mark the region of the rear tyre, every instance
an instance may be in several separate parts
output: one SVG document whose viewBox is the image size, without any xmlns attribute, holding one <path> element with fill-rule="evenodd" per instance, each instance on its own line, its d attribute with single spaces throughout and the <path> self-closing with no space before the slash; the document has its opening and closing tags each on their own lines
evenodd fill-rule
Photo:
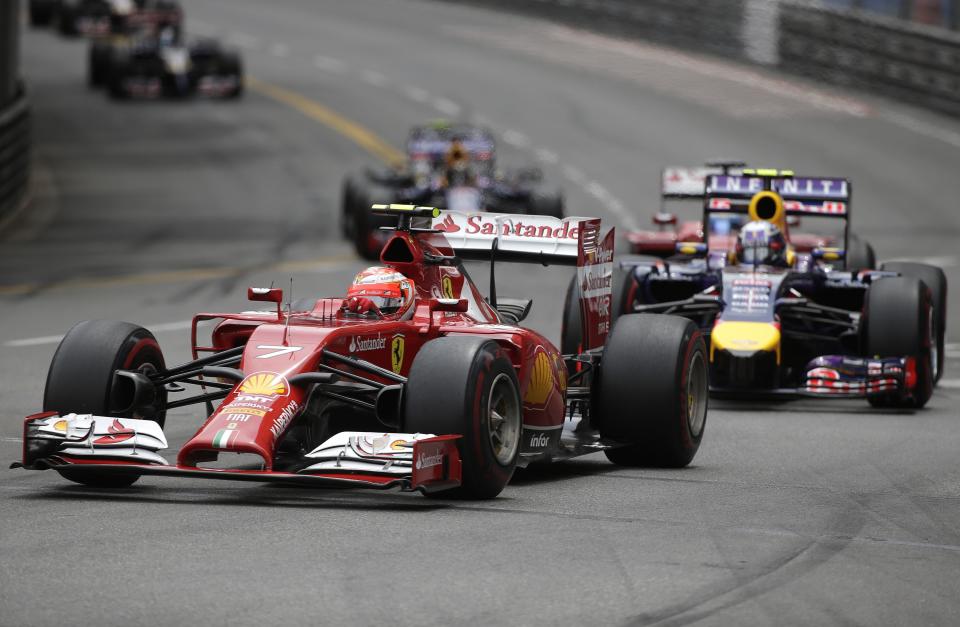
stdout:
<svg viewBox="0 0 960 627">
<path fill-rule="evenodd" d="M 109 60 L 109 50 L 103 50 L 98 46 L 94 44 L 90 49 L 88 59 L 88 87 L 95 88 L 105 85 L 107 82 L 109 74 L 106 70 L 106 65 Z"/>
<path fill-rule="evenodd" d="M 562 193 L 558 192 L 554 194 L 535 192 L 531 195 L 530 208 L 531 215 L 543 215 L 555 217 L 561 219 L 564 217 L 564 199 Z"/>
<path fill-rule="evenodd" d="M 881 278 L 869 288 L 866 299 L 865 313 L 865 344 L 867 357 L 913 357 L 916 364 L 916 382 L 913 397 L 903 398 L 898 394 L 868 397 L 870 404 L 877 407 L 922 408 L 932 395 L 935 357 L 936 333 L 934 313 L 931 300 L 931 291 L 922 281 L 913 277 Z"/>
<path fill-rule="evenodd" d="M 67 6 L 61 3 L 57 15 L 57 29 L 61 36 L 71 37 L 78 34 L 75 13 Z"/>
<path fill-rule="evenodd" d="M 123 100 L 129 98 L 130 95 L 125 85 L 125 81 L 128 71 L 126 65 L 122 66 L 114 66 L 109 73 L 107 80 L 108 93 L 110 97 L 115 100 Z"/>
<path fill-rule="evenodd" d="M 53 11 L 52 7 L 32 2 L 31 1 L 29 8 L 29 22 L 31 26 L 36 28 L 48 26 L 52 22 L 53 16 Z"/>
<path fill-rule="evenodd" d="M 224 99 L 238 99 L 243 96 L 244 86 L 244 78 L 243 63 L 238 54 L 225 54 L 221 64 L 220 74 L 223 76 L 232 76 L 236 77 L 237 85 L 234 89 L 224 95 Z"/>
<path fill-rule="evenodd" d="M 162 371 L 165 366 L 162 352 L 154 336 L 144 328 L 130 323 L 104 320 L 78 322 L 63 338 L 52 360 L 46 382 L 43 405 L 44 411 L 57 411 L 62 414 L 75 413 L 103 416 L 132 417 L 130 392 L 125 386 L 114 384 L 116 370 L 136 370 L 146 373 Z M 59 471 L 66 479 L 94 487 L 126 487 L 136 482 L 140 475 L 125 475 L 101 474 L 90 472 L 77 473 L 65 469 Z M 153 420 L 162 426 L 165 418 L 166 393 L 160 388 L 157 392 L 152 405 L 138 410 L 138 418 Z"/>
<path fill-rule="evenodd" d="M 706 346 L 697 326 L 687 319 L 664 315 L 636 314 L 622 317 L 613 328 L 602 358 L 597 403 L 596 417 L 601 436 L 628 445 L 606 451 L 607 458 L 617 465 L 678 468 L 688 465 L 694 457 L 702 440 L 706 421 L 709 391 Z"/>
<path fill-rule="evenodd" d="M 348 210 L 352 232 L 351 238 L 356 252 L 361 258 L 373 261 L 379 259 L 380 247 L 373 241 L 372 234 L 376 226 L 371 210 L 372 205 L 369 190 L 364 187 L 355 186 L 353 196 L 353 203 L 350 209 Z"/>
<path fill-rule="evenodd" d="M 936 354 L 936 369 L 934 377 L 934 383 L 938 382 L 943 375 L 945 359 L 944 347 L 947 316 L 946 308 L 947 296 L 947 279 L 942 269 L 932 265 L 908 262 L 886 262 L 881 265 L 881 270 L 895 272 L 920 279 L 931 290 L 932 302 L 935 318 L 934 324 L 936 331 L 936 343 L 934 347 Z"/>
<path fill-rule="evenodd" d="M 462 485 L 458 488 L 437 493 L 442 496 L 459 496 L 475 499 L 489 499 L 498 495 L 512 477 L 518 459 L 522 429 L 522 406 L 519 392 L 520 386 L 511 361 L 496 342 L 477 337 L 440 337 L 423 346 L 413 361 L 405 391 L 404 429 L 409 433 L 461 434 L 458 445 L 462 461 Z"/>
<path fill-rule="evenodd" d="M 353 177 L 349 176 L 342 181 L 341 204 L 341 219 L 340 224 L 342 235 L 345 239 L 352 240 L 355 226 L 353 213 L 356 207 L 355 192 L 357 185 Z"/>
<path fill-rule="evenodd" d="M 848 248 L 845 252 L 845 269 L 853 271 L 859 270 L 874 269 L 877 267 L 876 256 L 873 248 L 869 241 L 854 234 L 849 236 Z"/>
<path fill-rule="evenodd" d="M 561 335 L 561 353 L 566 354 L 580 354 L 583 349 L 583 334 L 580 310 L 580 290 L 577 275 L 574 275 L 569 283 L 565 298 L 563 313 Z M 632 272 L 615 266 L 613 270 L 611 297 L 610 320 L 611 328 L 621 314 L 631 310 L 635 285 Z"/>
</svg>

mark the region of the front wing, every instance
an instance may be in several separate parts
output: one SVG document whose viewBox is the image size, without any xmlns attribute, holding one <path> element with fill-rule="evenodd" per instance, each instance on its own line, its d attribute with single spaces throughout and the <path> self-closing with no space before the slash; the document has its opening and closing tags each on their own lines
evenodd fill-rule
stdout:
<svg viewBox="0 0 960 627">
<path fill-rule="evenodd" d="M 795 388 L 764 388 L 752 389 L 711 387 L 711 392 L 723 394 L 747 394 L 755 396 L 786 397 L 795 396 L 829 398 L 865 398 L 881 396 L 894 396 L 909 397 L 913 395 L 917 380 L 915 359 L 911 357 L 901 358 L 864 358 L 835 355 L 826 355 L 814 359 L 807 364 L 801 385 Z"/>
<path fill-rule="evenodd" d="M 228 480 L 289 483 L 320 487 L 398 488 L 405 491 L 433 492 L 459 486 L 461 482 L 461 462 L 456 443 L 460 435 L 348 432 L 338 433 L 306 455 L 296 471 L 257 470 L 173 465 L 158 453 L 168 445 L 161 427 L 155 422 L 145 420 L 47 412 L 26 417 L 24 424 L 23 459 L 11 466 L 34 470 L 69 470 L 74 477 L 84 473 L 128 475 L 156 475 Z"/>
</svg>

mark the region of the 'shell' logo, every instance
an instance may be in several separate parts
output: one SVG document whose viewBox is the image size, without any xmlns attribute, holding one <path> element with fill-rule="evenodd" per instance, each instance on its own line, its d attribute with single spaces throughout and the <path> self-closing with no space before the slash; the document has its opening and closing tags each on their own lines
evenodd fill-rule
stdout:
<svg viewBox="0 0 960 627">
<path fill-rule="evenodd" d="M 397 335 L 392 338 L 391 349 L 391 356 L 392 368 L 394 372 L 399 374 L 403 368 L 405 345 L 405 339 L 403 335 Z"/>
<path fill-rule="evenodd" d="M 289 389 L 285 379 L 277 373 L 256 373 L 246 378 L 240 385 L 239 390 L 244 393 L 252 395 L 265 396 L 286 396 Z"/>
<path fill-rule="evenodd" d="M 112 424 L 108 427 L 108 435 L 102 436 L 94 440 L 93 444 L 114 444 L 122 442 L 134 437 L 135 433 L 132 429 L 128 429 L 121 423 L 119 419 L 115 419 Z"/>
</svg>

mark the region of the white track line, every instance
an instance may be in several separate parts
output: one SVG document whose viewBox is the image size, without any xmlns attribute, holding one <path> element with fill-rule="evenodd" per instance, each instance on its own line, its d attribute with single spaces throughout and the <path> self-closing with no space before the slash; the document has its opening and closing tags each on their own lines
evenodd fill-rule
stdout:
<svg viewBox="0 0 960 627">
<path fill-rule="evenodd" d="M 886 260 L 889 261 L 914 262 L 938 266 L 942 268 L 953 267 L 960 265 L 960 258 L 952 255 L 948 255 L 944 256 L 907 257 L 902 257 Z"/>
<path fill-rule="evenodd" d="M 888 111 L 882 111 L 877 114 L 879 118 L 926 137 L 944 142 L 954 147 L 960 148 L 960 133 L 956 132 L 944 127 L 931 124 L 905 114 Z"/>
<path fill-rule="evenodd" d="M 546 163 L 551 164 L 555 164 L 559 162 L 559 156 L 554 152 L 550 150 L 541 148 L 535 150 L 535 153 L 538 159 Z"/>
<path fill-rule="evenodd" d="M 386 76 L 379 72 L 372 70 L 363 70 L 361 73 L 361 79 L 371 85 L 378 87 L 383 87 L 387 85 L 388 81 Z"/>
<path fill-rule="evenodd" d="M 274 43 L 270 48 L 270 53 L 274 56 L 283 58 L 288 56 L 290 51 L 289 47 L 284 44 L 280 43 Z"/>
<path fill-rule="evenodd" d="M 403 92 L 406 97 L 418 103 L 427 103 L 430 99 L 430 93 L 419 87 L 408 85 L 403 88 Z"/>
<path fill-rule="evenodd" d="M 313 64 L 316 68 L 333 73 L 343 73 L 346 69 L 345 63 L 339 59 L 334 58 L 322 55 L 315 55 L 313 59 Z"/>
<path fill-rule="evenodd" d="M 3 346 L 8 347 L 28 347 L 33 346 L 55 344 L 60 342 L 64 336 L 62 335 L 52 335 L 48 336 L 41 336 L 8 341 L 4 342 Z M 192 320 L 174 322 L 151 325 L 146 325 L 147 329 L 156 333 L 187 330 L 191 328 Z"/>
<path fill-rule="evenodd" d="M 518 131 L 511 129 L 507 129 L 502 134 L 503 141 L 508 144 L 517 148 L 527 148 L 530 144 L 530 139 L 524 134 Z"/>
<path fill-rule="evenodd" d="M 459 116 L 462 110 L 462 108 L 457 103 L 445 98 L 440 98 L 433 101 L 433 105 L 438 111 L 447 116 L 454 117 Z"/>
<path fill-rule="evenodd" d="M 261 47 L 261 40 L 255 36 L 240 32 L 232 32 L 227 37 L 227 41 L 239 47 L 249 49 L 257 49 Z"/>
</svg>

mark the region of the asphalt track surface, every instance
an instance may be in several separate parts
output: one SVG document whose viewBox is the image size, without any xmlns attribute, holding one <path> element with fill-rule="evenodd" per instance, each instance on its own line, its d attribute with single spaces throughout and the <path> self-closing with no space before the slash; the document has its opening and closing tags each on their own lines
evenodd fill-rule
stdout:
<svg viewBox="0 0 960 627">
<path fill-rule="evenodd" d="M 529 19 L 416 0 L 200 0 L 187 2 L 188 31 L 221 35 L 242 48 L 255 83 L 242 102 L 112 103 L 84 86 L 85 44 L 34 31 L 25 34 L 23 58 L 35 105 L 37 175 L 31 207 L 3 232 L 0 266 L 0 455 L 5 465 L 19 457 L 20 418 L 40 408 L 45 374 L 58 337 L 77 320 L 108 316 L 154 327 L 170 362 L 187 356 L 184 322 L 196 311 L 244 309 L 245 286 L 295 280 L 295 295 L 340 294 L 361 263 L 338 238 L 336 219 L 340 177 L 385 157 L 382 143 L 358 144 L 357 128 L 398 147 L 409 125 L 437 116 L 480 119 L 501 132 L 504 163 L 541 162 L 549 180 L 565 189 L 571 213 L 598 215 L 616 225 L 645 224 L 655 207 L 659 167 L 727 156 L 854 180 L 856 229 L 873 242 L 881 258 L 935 258 L 958 286 L 960 124 L 887 103 L 704 58 L 589 35 Z M 597 455 L 519 476 L 496 501 L 476 503 L 434 501 L 408 494 L 307 490 L 150 478 L 129 489 L 103 493 L 69 484 L 52 472 L 0 471 L 0 625 L 354 624 L 957 624 L 960 620 L 960 415 L 959 292 L 952 290 L 947 373 L 925 411 L 883 414 L 855 401 L 712 404 L 704 443 L 692 467 L 679 471 L 619 469 Z M 567 277 L 562 270 L 527 268 L 502 272 L 500 293 L 535 297 L 531 325 L 559 334 L 559 309 Z M 168 417 L 168 436 L 177 447 L 198 427 L 200 416 L 178 409 Z"/>
</svg>

